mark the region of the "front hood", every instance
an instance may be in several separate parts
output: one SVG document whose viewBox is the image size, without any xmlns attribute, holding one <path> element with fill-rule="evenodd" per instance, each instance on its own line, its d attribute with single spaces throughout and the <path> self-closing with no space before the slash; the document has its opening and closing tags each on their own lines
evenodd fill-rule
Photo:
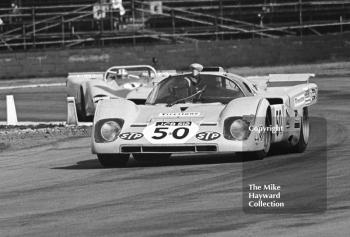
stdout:
<svg viewBox="0 0 350 237">
<path fill-rule="evenodd" d="M 126 124 L 123 128 L 122 135 L 124 139 L 134 132 L 145 139 L 152 144 L 183 144 L 187 142 L 197 134 L 201 126 L 208 126 L 207 129 L 212 131 L 219 126 L 221 110 L 226 106 L 219 103 L 214 103 L 212 104 L 177 104 L 168 108 L 165 104 L 161 105 L 151 105 L 137 106 L 137 110 L 135 118 L 127 119 L 125 119 Z"/>
<path fill-rule="evenodd" d="M 221 112 L 224 109 L 225 105 L 218 103 L 212 103 L 210 104 L 177 104 L 171 107 L 168 107 L 164 104 L 154 105 L 150 105 L 138 106 L 139 109 L 138 114 L 133 122 L 134 123 L 147 123 L 147 124 L 159 121 L 192 121 L 198 123 L 216 123 L 219 121 Z"/>
</svg>

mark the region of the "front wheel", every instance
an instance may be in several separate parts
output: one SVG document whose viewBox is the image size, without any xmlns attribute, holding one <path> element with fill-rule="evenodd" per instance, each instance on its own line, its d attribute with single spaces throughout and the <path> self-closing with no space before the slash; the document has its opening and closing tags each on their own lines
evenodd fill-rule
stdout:
<svg viewBox="0 0 350 237">
<path fill-rule="evenodd" d="M 244 152 L 238 154 L 244 158 L 242 159 L 249 160 L 260 160 L 267 156 L 269 152 L 271 144 L 271 132 L 266 132 L 264 136 L 264 149 L 262 150 L 250 152 Z"/>
<path fill-rule="evenodd" d="M 123 167 L 125 167 L 129 159 L 129 154 L 97 154 L 98 158 L 99 161 L 102 166 L 106 168 Z"/>
<path fill-rule="evenodd" d="M 270 150 L 272 137 L 272 133 L 271 130 L 267 130 L 264 134 L 264 148 L 263 150 L 248 152 L 242 152 L 238 153 L 243 159 L 248 160 L 260 160 L 267 156 Z M 269 110 L 268 109 L 265 120 L 265 127 L 268 128 L 271 126 L 271 118 Z"/>
</svg>

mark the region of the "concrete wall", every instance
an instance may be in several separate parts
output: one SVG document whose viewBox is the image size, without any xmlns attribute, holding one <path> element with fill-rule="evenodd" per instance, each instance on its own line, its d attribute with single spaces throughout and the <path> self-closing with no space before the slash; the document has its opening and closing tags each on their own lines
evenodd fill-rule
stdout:
<svg viewBox="0 0 350 237">
<path fill-rule="evenodd" d="M 40 77 L 51 76 L 64 76 L 69 72 L 92 71 L 104 71 L 107 67 L 115 65 L 142 64 L 148 64 L 152 65 L 152 57 L 158 58 L 158 67 L 161 69 L 183 69 L 193 62 L 198 62 L 205 65 L 240 66 L 282 65 L 286 64 L 307 63 L 325 60 L 330 61 L 339 60 L 343 60 L 350 57 L 350 34 L 347 35 L 335 35 L 308 37 L 301 38 L 294 37 L 278 39 L 260 39 L 225 41 L 190 43 L 174 45 L 125 46 L 110 48 L 93 48 L 66 50 L 51 50 L 30 52 L 6 53 L 0 52 L 0 78 Z"/>
</svg>

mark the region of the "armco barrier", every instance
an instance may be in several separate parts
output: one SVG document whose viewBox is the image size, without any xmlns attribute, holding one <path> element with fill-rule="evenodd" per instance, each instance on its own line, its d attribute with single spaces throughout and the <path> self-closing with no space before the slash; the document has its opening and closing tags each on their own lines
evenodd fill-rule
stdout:
<svg viewBox="0 0 350 237">
<path fill-rule="evenodd" d="M 342 60 L 350 58 L 350 34 L 345 34 L 341 35 L 311 36 L 301 38 L 299 37 L 287 37 L 279 39 L 257 39 L 222 41 L 189 43 L 179 44 L 168 44 L 133 46 L 123 46 L 103 48 L 92 48 L 61 50 L 48 50 L 8 53 L 0 52 L 0 78 L 21 78 L 28 77 L 65 76 L 68 72 L 91 71 L 102 71 L 111 66 L 116 65 L 145 64 L 152 64 L 152 58 L 157 58 L 158 64 L 154 65 L 160 69 L 183 69 L 193 62 L 198 62 L 205 65 L 220 65 L 226 67 L 243 66 L 283 65 L 287 64 L 308 63 L 327 60 L 327 61 Z"/>
</svg>

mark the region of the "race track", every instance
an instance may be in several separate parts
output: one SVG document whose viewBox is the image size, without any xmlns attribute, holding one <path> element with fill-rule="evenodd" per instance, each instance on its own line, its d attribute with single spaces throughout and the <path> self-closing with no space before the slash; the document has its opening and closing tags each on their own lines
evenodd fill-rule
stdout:
<svg viewBox="0 0 350 237">
<path fill-rule="evenodd" d="M 90 154 L 89 138 L 71 139 L 23 150 L 0 152 L 0 236 L 174 236 L 181 235 L 202 236 L 206 234 L 210 236 L 347 236 L 350 232 L 350 172 L 349 121 L 350 79 L 346 77 L 315 78 L 320 90 L 319 103 L 309 111 L 312 118 L 311 141 L 305 154 L 277 154 L 260 161 L 243 162 L 233 155 L 197 156 L 183 156 L 173 157 L 169 163 L 161 165 L 141 164 L 131 159 L 127 168 L 102 169 L 94 155 Z M 253 177 L 264 178 L 289 177 L 290 182 L 311 182 L 305 178 L 309 171 L 306 167 L 317 163 L 323 152 L 327 152 L 326 180 L 327 184 L 327 210 L 314 213 L 250 214 L 245 213 L 242 208 L 242 178 Z M 16 91 L 15 98 L 20 118 L 24 120 L 64 120 L 66 112 L 64 86 L 48 89 L 33 89 Z M 327 120 L 327 151 L 321 150 L 322 138 L 325 133 L 321 118 Z M 1 102 L 8 92 L 0 90 Z M 304 198 L 296 201 L 307 202 L 307 189 Z M 244 172 L 244 168 L 249 168 L 251 173 Z"/>
</svg>

